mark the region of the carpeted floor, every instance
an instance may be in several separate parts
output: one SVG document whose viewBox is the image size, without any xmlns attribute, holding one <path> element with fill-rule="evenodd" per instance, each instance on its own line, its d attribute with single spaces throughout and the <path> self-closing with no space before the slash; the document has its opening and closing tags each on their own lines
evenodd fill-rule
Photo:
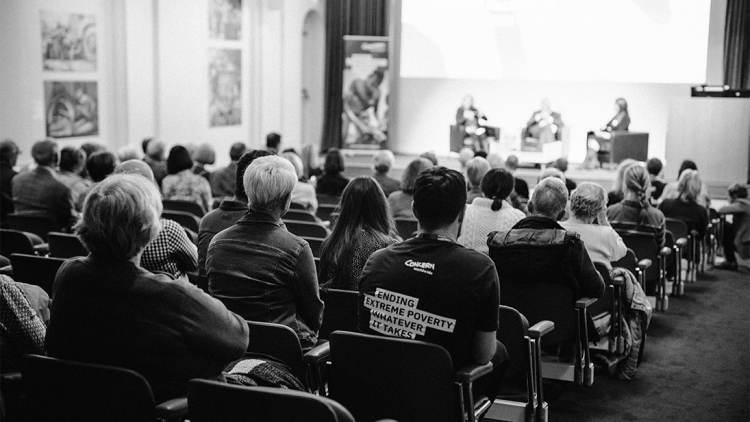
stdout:
<svg viewBox="0 0 750 422">
<path fill-rule="evenodd" d="M 684 297 L 670 299 L 668 313 L 654 313 L 648 335 L 644 358 L 636 378 L 631 381 L 621 381 L 597 374 L 592 388 L 567 385 L 557 399 L 549 403 L 549 420 L 553 422 L 577 421 L 750 421 L 750 273 L 746 267 L 738 272 L 710 270 L 698 277 L 698 282 L 686 285 Z"/>
</svg>

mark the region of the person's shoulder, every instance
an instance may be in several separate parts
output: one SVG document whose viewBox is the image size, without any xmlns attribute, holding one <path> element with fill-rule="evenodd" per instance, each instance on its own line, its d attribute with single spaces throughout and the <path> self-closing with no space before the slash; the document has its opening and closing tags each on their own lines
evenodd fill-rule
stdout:
<svg viewBox="0 0 750 422">
<path fill-rule="evenodd" d="M 183 230 L 181 225 L 173 220 L 165 218 L 159 218 L 162 226 L 162 231 L 170 235 L 178 232 Z"/>
</svg>

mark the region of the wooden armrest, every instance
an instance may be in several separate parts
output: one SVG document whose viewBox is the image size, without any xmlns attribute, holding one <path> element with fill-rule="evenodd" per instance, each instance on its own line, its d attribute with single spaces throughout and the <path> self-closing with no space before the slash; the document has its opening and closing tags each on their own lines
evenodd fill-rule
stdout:
<svg viewBox="0 0 750 422">
<path fill-rule="evenodd" d="M 330 343 L 326 341 L 326 343 L 319 345 L 305 353 L 303 357 L 303 361 L 308 364 L 314 365 L 318 365 L 327 361 L 330 356 Z"/>
<path fill-rule="evenodd" d="M 672 250 L 668 247 L 664 247 L 660 250 L 659 255 L 662 256 L 667 256 L 671 254 Z"/>
<path fill-rule="evenodd" d="M 182 421 L 188 413 L 188 402 L 186 397 L 182 397 L 180 398 L 172 399 L 165 402 L 161 403 L 156 406 L 156 413 L 157 419 L 167 421 Z"/>
<path fill-rule="evenodd" d="M 675 245 L 680 247 L 681 248 L 686 246 L 688 241 L 686 238 L 680 238 L 675 241 Z"/>
<path fill-rule="evenodd" d="M 528 329 L 529 337 L 533 339 L 540 339 L 544 335 L 552 331 L 555 327 L 554 322 L 549 321 L 545 320 L 539 322 L 533 326 Z"/>
<path fill-rule="evenodd" d="M 622 275 L 618 275 L 616 276 L 611 278 L 611 285 L 616 286 L 621 286 L 625 284 L 625 277 Z"/>
<path fill-rule="evenodd" d="M 476 364 L 465 366 L 467 367 L 462 368 L 456 372 L 456 381 L 463 383 L 469 383 L 474 381 L 483 376 L 488 374 L 492 371 L 493 367 L 491 362 L 485 363 L 487 364 L 481 365 Z"/>
<path fill-rule="evenodd" d="M 637 267 L 638 265 L 638 268 L 642 270 L 642 271 L 647 269 L 648 268 L 652 265 L 652 261 L 649 259 L 644 259 L 640 261 L 639 261 Z"/>
<path fill-rule="evenodd" d="M 578 300 L 577 300 L 575 304 L 575 308 L 578 309 L 584 309 L 588 307 L 597 301 L 597 299 L 595 298 L 582 298 Z"/>
</svg>

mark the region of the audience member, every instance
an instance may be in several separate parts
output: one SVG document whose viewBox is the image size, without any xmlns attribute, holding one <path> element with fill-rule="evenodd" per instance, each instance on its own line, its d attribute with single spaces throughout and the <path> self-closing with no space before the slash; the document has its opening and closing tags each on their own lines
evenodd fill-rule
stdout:
<svg viewBox="0 0 750 422">
<path fill-rule="evenodd" d="M 557 169 L 565 175 L 569 164 L 567 159 L 563 158 L 559 158 L 554 163 L 553 167 Z M 571 193 L 575 190 L 577 186 L 576 182 L 575 182 L 564 176 L 564 180 L 569 193 Z"/>
<path fill-rule="evenodd" d="M 18 174 L 13 168 L 16 164 L 19 153 L 19 149 L 12 139 L 5 139 L 0 144 L 0 225 L 5 226 L 7 219 L 7 215 L 14 212 L 12 185 L 12 179 Z"/>
<path fill-rule="evenodd" d="M 696 230 L 698 233 L 698 240 L 702 240 L 706 232 L 708 224 L 708 214 L 706 208 L 698 205 L 697 200 L 700 195 L 703 183 L 697 171 L 689 169 L 681 173 L 677 189 L 680 197 L 673 199 L 665 199 L 660 203 L 658 208 L 663 213 L 665 217 L 678 219 L 686 223 L 689 230 Z"/>
<path fill-rule="evenodd" d="M 461 245 L 486 254 L 488 252 L 487 235 L 493 231 L 507 231 L 525 217 L 524 213 L 512 207 L 507 200 L 513 189 L 514 183 L 512 174 L 504 169 L 492 169 L 482 178 L 481 185 L 483 197 L 479 197 L 466 207 L 461 228 L 461 232 L 458 241 Z"/>
<path fill-rule="evenodd" d="M 281 135 L 272 131 L 271 133 L 267 134 L 266 139 L 266 147 L 268 151 L 274 154 L 278 154 L 280 150 L 281 139 Z"/>
<path fill-rule="evenodd" d="M 494 169 L 502 168 L 506 168 L 506 163 L 504 159 L 497 153 L 491 153 L 487 155 L 487 160 L 489 163 L 491 168 Z"/>
<path fill-rule="evenodd" d="M 65 147 L 60 151 L 59 171 L 57 176 L 58 180 L 68 187 L 71 192 L 71 197 L 75 205 L 84 201 L 79 197 L 86 194 L 92 184 L 91 180 L 85 179 L 81 175 L 87 164 L 85 152 L 81 149 L 77 149 L 72 147 Z M 80 211 L 79 207 L 76 208 Z"/>
<path fill-rule="evenodd" d="M 10 372 L 20 370 L 19 360 L 24 354 L 45 354 L 44 342 L 46 331 L 45 320 L 35 309 L 23 289 L 21 283 L 17 283 L 7 275 L 0 275 L 0 362 L 3 372 Z M 49 296 L 38 286 L 26 285 L 37 290 L 37 308 L 46 309 L 48 319 Z"/>
<path fill-rule="evenodd" d="M 556 178 L 566 183 L 566 179 L 565 176 L 562 171 L 554 167 L 548 167 L 542 171 L 540 176 L 540 180 L 546 179 L 551 177 Z"/>
<path fill-rule="evenodd" d="M 266 150 L 261 149 L 244 153 L 237 162 L 236 166 L 234 198 L 222 200 L 218 209 L 211 211 L 202 218 L 198 235 L 198 259 L 199 275 L 206 276 L 206 261 L 209 245 L 216 234 L 230 227 L 240 220 L 248 211 L 247 203 L 248 199 L 244 189 L 243 180 L 246 169 L 255 159 L 273 154 Z"/>
<path fill-rule="evenodd" d="M 187 277 L 187 273 L 197 269 L 197 248 L 187 236 L 186 232 L 177 222 L 163 218 L 159 218 L 161 226 L 158 236 L 146 246 L 141 258 L 141 267 L 153 273 L 166 273 L 175 278 Z M 156 186 L 152 171 L 147 164 L 139 160 L 130 160 L 118 165 L 115 170 L 115 174 L 137 174 L 143 176 Z"/>
<path fill-rule="evenodd" d="M 162 180 L 162 191 L 165 200 L 180 200 L 194 202 L 198 204 L 203 208 L 204 212 L 210 211 L 212 198 L 209 182 L 204 178 L 195 174 L 191 171 L 193 163 L 186 148 L 178 145 L 173 147 L 170 151 L 167 161 L 167 169 L 168 175 Z"/>
<path fill-rule="evenodd" d="M 117 150 L 117 157 L 119 162 L 124 162 L 130 160 L 136 159 L 136 160 L 141 158 L 136 148 L 132 146 L 128 145 L 122 147 Z"/>
<path fill-rule="evenodd" d="M 483 193 L 482 190 L 482 179 L 490 170 L 489 162 L 484 158 L 477 156 L 468 161 L 466 167 L 466 173 L 468 184 L 467 204 L 471 204 L 475 198 L 481 198 Z"/>
<path fill-rule="evenodd" d="M 735 183 L 728 188 L 729 204 L 722 207 L 718 210 L 719 214 L 732 215 L 733 222 L 725 222 L 724 226 L 722 244 L 724 251 L 725 261 L 714 268 L 733 270 L 738 270 L 737 258 L 735 252 L 743 259 L 750 259 L 750 201 L 748 198 L 748 187 Z"/>
<path fill-rule="evenodd" d="M 487 153 L 486 151 L 479 150 L 474 153 L 474 157 L 480 157 L 486 159 L 488 154 Z"/>
<path fill-rule="evenodd" d="M 112 153 L 101 150 L 94 153 L 86 159 L 86 167 L 89 178 L 94 182 L 88 187 L 86 191 L 81 193 L 75 203 L 76 211 L 80 212 L 82 210 L 84 201 L 86 196 L 93 186 L 103 180 L 108 176 L 113 173 L 116 166 L 117 165 L 116 158 Z"/>
<path fill-rule="evenodd" d="M 474 392 L 495 399 L 508 364 L 506 348 L 495 338 L 499 327 L 498 310 L 500 295 L 497 274 L 493 262 L 486 256 L 456 243 L 459 225 L 459 217 L 466 203 L 466 182 L 459 172 L 442 167 L 432 167 L 419 174 L 414 184 L 414 213 L 419 221 L 419 233 L 416 237 L 375 252 L 366 263 L 359 284 L 359 330 L 366 333 L 415 338 L 440 345 L 449 352 L 456 370 L 467 365 L 493 363 L 493 372 L 474 382 Z M 399 313 L 382 310 L 409 307 L 415 308 L 418 301 L 418 311 L 448 322 L 447 326 L 440 330 L 429 326 L 424 330 L 412 330 Z M 377 307 L 377 302 L 385 304 L 385 308 Z"/>
<path fill-rule="evenodd" d="M 613 182 L 612 188 L 608 193 L 608 206 L 610 207 L 622 201 L 624 197 L 625 190 L 623 185 L 625 172 L 630 166 L 638 164 L 636 160 L 630 159 L 626 159 L 618 164 L 616 171 L 615 178 Z"/>
<path fill-rule="evenodd" d="M 215 149 L 210 145 L 206 143 L 199 144 L 191 155 L 193 162 L 193 167 L 192 169 L 193 173 L 202 177 L 210 182 L 211 174 L 205 167 L 205 165 L 212 165 L 215 161 Z"/>
<path fill-rule="evenodd" d="M 332 148 L 328 152 L 325 159 L 323 173 L 317 180 L 316 185 L 317 194 L 335 196 L 340 196 L 348 183 L 349 179 L 341 175 L 345 168 L 344 158 L 340 151 L 336 148 Z"/>
<path fill-rule="evenodd" d="M 319 177 L 322 173 L 322 171 L 319 166 L 319 149 L 317 144 L 307 144 L 302 148 L 301 155 L 302 161 L 303 159 L 304 173 L 305 177 L 309 180 Z"/>
<path fill-rule="evenodd" d="M 399 241 L 393 218 L 390 213 L 385 195 L 379 185 L 372 177 L 361 176 L 352 180 L 342 194 L 339 216 L 331 234 L 322 244 L 320 261 L 321 287 L 358 291 L 359 279 L 365 264 L 371 255 L 376 251 Z"/>
<path fill-rule="evenodd" d="M 628 233 L 653 233 L 657 244 L 660 249 L 665 246 L 665 218 L 663 213 L 650 205 L 649 201 L 651 185 L 647 170 L 638 164 L 628 166 L 623 175 L 624 200 L 607 208 L 607 216 L 612 226 L 621 236 Z"/>
<path fill-rule="evenodd" d="M 54 141 L 48 140 L 35 142 L 32 148 L 31 154 L 37 166 L 34 170 L 29 171 L 16 175 L 12 180 L 12 189 L 15 212 L 48 216 L 63 230 L 68 230 L 77 219 L 77 215 L 72 200 L 71 190 L 57 179 L 57 173 L 55 169 L 59 160 L 57 145 Z"/>
<path fill-rule="evenodd" d="M 213 172 L 210 177 L 210 184 L 212 193 L 214 197 L 230 197 L 235 194 L 236 184 L 237 163 L 240 158 L 246 151 L 246 144 L 238 142 L 231 146 L 229 153 L 231 162 L 230 164 Z"/>
<path fill-rule="evenodd" d="M 516 155 L 510 155 L 506 161 L 506 165 L 511 174 L 514 174 L 514 190 L 515 194 L 524 199 L 528 200 L 530 196 L 527 182 L 521 178 L 515 177 L 515 173 L 519 165 L 519 161 Z"/>
<path fill-rule="evenodd" d="M 291 194 L 297 181 L 297 176 L 291 163 L 281 157 L 269 156 L 256 159 L 246 169 L 243 181 L 248 200 L 249 212 L 234 225 L 215 236 L 208 247 L 206 269 L 210 293 L 247 320 L 276 323 L 288 326 L 296 332 L 304 350 L 308 350 L 316 345 L 318 332 L 322 320 L 323 304 L 319 296 L 316 269 L 311 249 L 306 241 L 288 232 L 281 221 L 291 202 Z"/>
<path fill-rule="evenodd" d="M 86 153 L 86 157 L 91 157 L 94 153 L 104 151 L 106 151 L 106 148 L 102 145 L 97 143 L 91 142 L 86 142 L 81 145 L 80 148 Z"/>
<path fill-rule="evenodd" d="M 117 366 L 133 370 L 146 377 L 158 402 L 186 395 L 188 380 L 196 378 L 220 378 L 224 367 L 230 362 L 242 357 L 248 346 L 248 326 L 242 318 L 228 311 L 224 305 L 183 280 L 173 280 L 166 275 L 150 273 L 140 266 L 140 258 L 146 245 L 156 238 L 159 231 L 158 219 L 162 209 L 160 194 L 154 184 L 140 175 L 116 174 L 95 186 L 86 199 L 81 223 L 77 227 L 78 236 L 90 252 L 90 256 L 66 260 L 58 272 L 54 285 L 50 324 L 47 329 L 46 346 L 50 356 L 83 362 Z"/>
<path fill-rule="evenodd" d="M 654 157 L 648 160 L 647 165 L 647 170 L 649 174 L 651 184 L 654 189 L 652 193 L 652 200 L 654 201 L 659 200 L 666 185 L 661 176 L 663 167 L 662 163 L 659 159 Z"/>
<path fill-rule="evenodd" d="M 607 217 L 607 196 L 605 190 L 600 185 L 589 182 L 582 182 L 572 193 L 570 199 L 570 210 L 572 214 L 568 220 L 560 224 L 566 231 L 579 234 L 592 261 L 603 265 L 610 269 L 612 268 L 611 262 L 617 261 L 625 256 L 627 248 L 618 233 L 611 227 Z"/>
<path fill-rule="evenodd" d="M 394 164 L 395 158 L 392 152 L 388 150 L 380 150 L 373 158 L 373 163 L 375 172 L 373 178 L 378 182 L 387 198 L 391 193 L 400 189 L 400 182 L 387 176 L 389 171 Z"/>
<path fill-rule="evenodd" d="M 412 210 L 413 192 L 414 184 L 419 174 L 424 170 L 433 167 L 432 163 L 428 160 L 424 158 L 416 158 L 405 168 L 401 181 L 401 190 L 391 193 L 388 198 L 389 205 L 394 218 L 414 218 L 414 214 Z"/>
<path fill-rule="evenodd" d="M 165 150 L 165 146 L 163 142 L 156 140 L 150 140 L 147 144 L 146 156 L 144 157 L 144 161 L 150 166 L 159 187 L 161 187 L 163 179 L 167 176 L 167 168 L 164 156 Z"/>
<path fill-rule="evenodd" d="M 150 142 L 151 142 L 153 138 L 147 137 L 142 140 L 141 145 L 144 156 L 147 156 L 148 152 L 148 146 Z"/>
<path fill-rule="evenodd" d="M 691 160 L 684 160 L 681 165 L 678 172 L 678 181 L 668 183 L 665 187 L 659 199 L 659 202 L 669 199 L 679 198 L 680 194 L 678 187 L 679 179 L 683 172 L 687 170 L 698 170 L 695 162 Z M 704 183 L 701 187 L 701 192 L 695 201 L 701 206 L 707 208 L 710 206 L 710 199 L 707 192 L 707 188 Z"/>
<path fill-rule="evenodd" d="M 461 166 L 462 172 L 463 173 L 465 174 L 467 162 L 473 158 L 474 158 L 474 152 L 471 148 L 465 147 L 460 150 L 459 155 L 459 161 Z"/>
<path fill-rule="evenodd" d="M 305 209 L 314 213 L 317 212 L 318 204 L 315 187 L 312 184 L 308 183 L 304 175 L 304 170 L 301 158 L 295 152 L 282 152 L 282 157 L 288 160 L 293 166 L 298 177 L 298 180 L 292 193 L 291 202 L 303 206 Z"/>
<path fill-rule="evenodd" d="M 436 154 L 432 151 L 428 151 L 421 154 L 420 153 L 420 158 L 425 158 L 429 160 L 432 164 L 433 166 L 437 166 L 438 164 L 438 159 Z"/>
</svg>

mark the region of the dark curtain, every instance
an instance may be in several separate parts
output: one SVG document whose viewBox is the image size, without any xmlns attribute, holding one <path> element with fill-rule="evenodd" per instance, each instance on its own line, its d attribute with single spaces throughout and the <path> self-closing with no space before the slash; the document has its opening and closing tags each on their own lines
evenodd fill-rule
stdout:
<svg viewBox="0 0 750 422">
<path fill-rule="evenodd" d="M 725 36 L 724 41 L 724 84 L 734 88 L 750 88 L 750 0 L 727 0 Z"/>
<path fill-rule="evenodd" d="M 326 61 L 325 84 L 325 106 L 323 136 L 321 149 L 326 150 L 332 147 L 341 147 L 341 136 L 342 92 L 344 57 L 344 35 L 355 35 L 386 36 L 388 31 L 388 0 L 327 0 L 326 5 Z"/>
</svg>

